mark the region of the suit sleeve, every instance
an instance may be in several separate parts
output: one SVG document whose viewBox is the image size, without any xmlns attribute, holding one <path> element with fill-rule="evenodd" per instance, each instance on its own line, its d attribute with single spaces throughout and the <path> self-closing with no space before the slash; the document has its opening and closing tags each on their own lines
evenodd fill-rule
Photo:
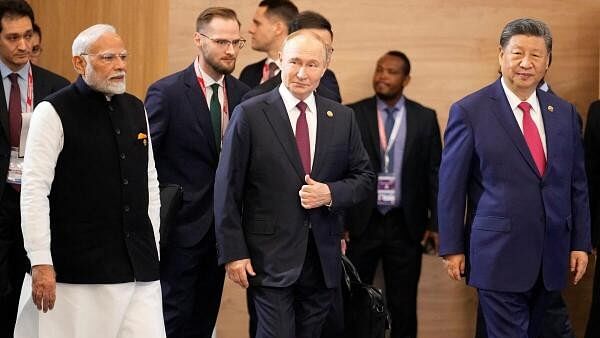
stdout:
<svg viewBox="0 0 600 338">
<path fill-rule="evenodd" d="M 332 202 L 332 210 L 345 209 L 353 206 L 366 199 L 369 193 L 375 185 L 375 175 L 370 167 L 369 159 L 362 143 L 361 135 L 356 122 L 354 112 L 350 109 L 350 124 L 348 162 L 348 169 L 346 177 L 341 180 L 332 182 L 327 182 L 331 192 Z"/>
<path fill-rule="evenodd" d="M 457 104 L 453 104 L 450 109 L 449 118 L 444 137 L 445 145 L 442 156 L 439 174 L 438 215 L 438 221 L 440 236 L 440 256 L 465 253 L 465 231 L 464 220 L 467 190 L 470 173 L 470 164 L 474 150 L 473 133 L 464 108 Z"/>
<path fill-rule="evenodd" d="M 598 232 L 600 229 L 600 144 L 600 101 L 595 101 L 590 106 L 588 113 L 584 140 L 586 164 L 586 168 L 588 180 L 590 208 L 591 212 L 591 229 L 593 246 L 598 247 Z"/>
<path fill-rule="evenodd" d="M 152 142 L 153 151 L 155 156 L 160 153 L 162 141 L 168 129 L 170 114 L 167 98 L 161 89 L 155 83 L 149 87 L 145 102 L 145 107 L 146 107 Z"/>
<path fill-rule="evenodd" d="M 440 130 L 435 111 L 432 111 L 433 120 L 430 124 L 431 128 L 430 134 L 431 136 L 429 152 L 429 161 L 428 165 L 429 177 L 428 176 L 429 184 L 429 196 L 428 200 L 429 204 L 430 220 L 428 226 L 428 230 L 434 231 L 438 231 L 437 203 L 439 184 L 438 185 L 439 168 L 441 159 L 442 147 L 440 134 Z"/>
<path fill-rule="evenodd" d="M 587 180 L 585 169 L 584 149 L 581 134 L 581 121 L 575 107 L 571 106 L 572 121 L 573 131 L 572 130 L 574 150 L 573 155 L 571 197 L 572 223 L 571 240 L 571 250 L 591 252 L 590 215 Z"/>
<path fill-rule="evenodd" d="M 242 106 L 237 106 L 234 111 L 223 141 L 223 145 L 215 179 L 214 196 L 215 228 L 217 245 L 218 263 L 222 264 L 249 257 L 242 225 L 243 193 L 251 148 L 250 131 Z"/>
</svg>

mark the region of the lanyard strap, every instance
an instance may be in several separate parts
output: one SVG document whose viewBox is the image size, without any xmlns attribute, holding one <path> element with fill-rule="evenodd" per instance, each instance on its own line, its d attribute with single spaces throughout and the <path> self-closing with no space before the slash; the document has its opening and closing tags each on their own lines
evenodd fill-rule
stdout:
<svg viewBox="0 0 600 338">
<path fill-rule="evenodd" d="M 31 66 L 30 64 L 29 73 L 28 71 L 27 90 L 26 105 L 25 112 L 29 113 L 33 111 L 33 79 Z"/>
<path fill-rule="evenodd" d="M 384 168 L 385 172 L 389 172 L 389 154 L 393 147 L 397 137 L 402 119 L 405 113 L 405 108 L 403 105 L 397 113 L 392 131 L 388 142 L 385 132 L 385 126 L 382 118 L 381 117 L 382 113 L 377 109 L 378 131 L 379 129 L 380 147 L 384 154 Z"/>
</svg>

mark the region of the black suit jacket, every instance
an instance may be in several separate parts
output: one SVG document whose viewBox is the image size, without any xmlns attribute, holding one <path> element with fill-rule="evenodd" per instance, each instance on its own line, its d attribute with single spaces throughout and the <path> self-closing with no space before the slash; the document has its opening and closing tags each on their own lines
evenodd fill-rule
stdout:
<svg viewBox="0 0 600 338">
<path fill-rule="evenodd" d="M 0 183 L 0 198 L 3 194 L 8 171 L 10 156 L 9 129 L 9 121 L 8 108 L 6 104 L 6 100 L 3 81 L 0 81 L 0 167 L 0 179 L 3 183 Z M 32 64 L 33 89 L 34 107 L 48 95 L 65 87 L 70 83 L 67 79 L 45 69 Z M 26 95 L 26 93 L 21 93 L 21 95 Z"/>
<path fill-rule="evenodd" d="M 404 214 L 403 223 L 407 225 L 412 239 L 420 242 L 426 227 L 437 232 L 437 216 L 436 207 L 438 183 L 438 171 L 440 163 L 442 150 L 440 133 L 435 111 L 425 107 L 414 101 L 406 99 L 406 117 L 407 129 L 405 147 L 402 165 L 402 178 L 401 197 Z M 381 171 L 381 153 L 377 114 L 376 97 L 371 97 L 349 105 L 355 112 L 358 125 L 361 132 L 363 142 L 369 156 L 371 165 L 376 173 Z M 372 212 L 377 208 L 377 195 L 375 190 L 370 196 L 360 207 L 348 211 L 347 224 L 351 237 L 361 236 L 369 223 Z"/>
<path fill-rule="evenodd" d="M 293 132 L 284 103 L 277 89 L 244 102 L 237 107 L 232 121 L 226 133 L 215 183 L 215 208 L 217 245 L 220 264 L 249 257 L 258 276 L 249 279 L 252 285 L 283 287 L 293 284 L 300 275 L 305 257 L 310 226 L 313 233 L 327 287 L 336 287 L 339 283 L 341 274 L 340 243 L 342 228 L 337 212 L 353 206 L 365 198 L 373 187 L 375 176 L 369 168 L 369 160 L 362 144 L 354 116 L 350 109 L 330 100 L 316 96 L 317 118 L 316 146 L 311 175 L 316 180 L 328 184 L 331 191 L 333 206 L 306 210 L 301 206 L 298 193 L 304 183 L 304 175 Z"/>
<path fill-rule="evenodd" d="M 239 79 L 246 84 L 252 89 L 248 94 L 244 96 L 243 100 L 261 94 L 271 91 L 281 83 L 281 76 L 275 76 L 269 80 L 261 84 L 260 81 L 262 78 L 262 71 L 266 58 L 256 63 L 251 64 L 247 66 L 241 71 Z M 326 69 L 326 70 L 320 81 L 320 84 L 316 91 L 320 95 L 338 102 L 342 101 L 338 82 L 336 77 L 332 70 Z"/>
<path fill-rule="evenodd" d="M 598 248 L 598 235 L 600 228 L 600 100 L 594 102 L 590 105 L 588 113 L 584 139 L 586 163 L 586 168 L 588 179 L 589 192 L 591 216 L 591 224 L 592 238 L 594 246 Z"/>
<path fill-rule="evenodd" d="M 184 70 L 165 77 L 150 86 L 145 101 L 150 127 L 151 137 L 159 182 L 163 184 L 179 184 L 183 189 L 183 203 L 176 217 L 175 226 L 168 231 L 169 236 L 160 241 L 174 243 L 187 247 L 192 246 L 199 242 L 214 224 L 213 207 L 213 191 L 214 177 L 219 158 L 211 122 L 208 104 L 198 83 L 193 64 Z M 230 75 L 225 75 L 225 82 L 229 112 L 233 111 L 240 101 L 243 94 L 248 91 L 248 87 Z"/>
</svg>

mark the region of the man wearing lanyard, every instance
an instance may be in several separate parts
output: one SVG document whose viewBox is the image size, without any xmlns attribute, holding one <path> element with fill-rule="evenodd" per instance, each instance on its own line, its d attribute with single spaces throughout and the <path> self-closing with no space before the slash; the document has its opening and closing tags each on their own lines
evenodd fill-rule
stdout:
<svg viewBox="0 0 600 338">
<path fill-rule="evenodd" d="M 441 154 L 441 139 L 435 112 L 405 97 L 402 90 L 410 81 L 410 61 L 404 53 L 397 51 L 389 51 L 378 60 L 373 78 L 373 85 L 376 95 L 350 105 L 355 112 L 358 126 L 373 169 L 379 173 L 376 192 L 361 206 L 350 210 L 346 221 L 349 233 L 348 256 L 356 266 L 363 281 L 372 283 L 379 259 L 382 259 L 387 300 L 392 320 L 391 337 L 416 337 L 417 329 L 416 304 L 418 282 L 421 270 L 422 248 L 421 242 L 428 238 L 437 243 L 437 228 L 436 217 L 437 175 Z"/>
<path fill-rule="evenodd" d="M 0 72 L 2 77 L 0 95 L 0 175 L 0 251 L 0 337 L 12 337 L 23 276 L 29 269 L 24 249 L 20 225 L 20 210 L 19 206 L 21 174 L 27 129 L 33 107 L 48 95 L 69 84 L 68 80 L 44 69 L 30 64 L 31 40 L 33 33 L 34 14 L 30 6 L 25 1 L 1 1 L 0 6 Z"/>
<path fill-rule="evenodd" d="M 221 140 L 232 111 L 249 88 L 229 74 L 234 70 L 237 56 L 245 41 L 240 35 L 240 24 L 234 11 L 227 8 L 215 7 L 206 9 L 197 18 L 194 42 L 199 52 L 192 65 L 153 84 L 149 88 L 145 102 L 148 114 L 159 182 L 163 184 L 174 183 L 182 186 L 184 191 L 182 208 L 177 213 L 175 226 L 161 240 L 161 281 L 163 293 L 163 310 L 168 337 L 210 337 L 215 324 L 220 303 L 225 270 L 217 265 L 214 227 L 213 204 L 213 185 L 221 147 Z"/>
</svg>

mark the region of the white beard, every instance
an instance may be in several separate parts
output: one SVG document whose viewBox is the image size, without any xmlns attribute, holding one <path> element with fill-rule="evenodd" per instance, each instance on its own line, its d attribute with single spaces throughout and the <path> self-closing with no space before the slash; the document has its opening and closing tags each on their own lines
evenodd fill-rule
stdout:
<svg viewBox="0 0 600 338">
<path fill-rule="evenodd" d="M 97 75 L 90 63 L 87 63 L 86 68 L 86 75 L 82 76 L 87 85 L 95 90 L 103 93 L 109 95 L 123 94 L 126 89 L 126 72 L 119 72 L 112 74 L 106 79 L 100 79 Z M 118 76 L 124 76 L 123 81 L 119 82 L 112 82 L 108 79 Z"/>
</svg>

